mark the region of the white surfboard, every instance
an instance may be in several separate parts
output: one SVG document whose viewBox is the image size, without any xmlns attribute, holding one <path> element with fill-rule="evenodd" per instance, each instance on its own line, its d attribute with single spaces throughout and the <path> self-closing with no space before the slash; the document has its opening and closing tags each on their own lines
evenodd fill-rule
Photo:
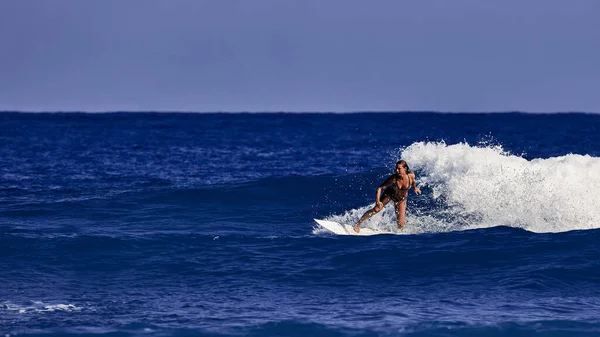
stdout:
<svg viewBox="0 0 600 337">
<path fill-rule="evenodd" d="M 314 219 L 319 225 L 335 234 L 340 235 L 361 235 L 365 236 L 383 234 L 395 234 L 391 232 L 387 232 L 375 231 L 371 229 L 361 227 L 359 234 L 355 232 L 352 226 L 343 224 L 340 224 L 336 222 L 326 220 Z"/>
</svg>

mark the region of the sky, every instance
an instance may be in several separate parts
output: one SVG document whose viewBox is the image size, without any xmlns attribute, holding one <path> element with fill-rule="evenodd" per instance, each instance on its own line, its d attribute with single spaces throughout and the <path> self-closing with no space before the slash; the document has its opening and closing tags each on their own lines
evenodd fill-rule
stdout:
<svg viewBox="0 0 600 337">
<path fill-rule="evenodd" d="M 197 112 L 282 111 L 297 112 L 416 111 L 472 112 L 518 111 L 531 112 L 600 112 L 600 0 L 194 0 L 0 0 L 0 111 L 174 111 Z"/>
</svg>

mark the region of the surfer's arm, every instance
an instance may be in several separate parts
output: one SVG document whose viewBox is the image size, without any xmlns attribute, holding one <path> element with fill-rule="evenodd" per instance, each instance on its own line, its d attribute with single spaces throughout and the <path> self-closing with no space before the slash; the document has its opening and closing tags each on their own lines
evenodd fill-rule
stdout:
<svg viewBox="0 0 600 337">
<path fill-rule="evenodd" d="M 380 186 L 377 190 L 376 195 L 376 203 L 377 205 L 381 204 L 380 198 L 381 194 L 381 193 L 384 188 Z"/>
<path fill-rule="evenodd" d="M 411 173 L 412 179 L 412 186 L 416 194 L 421 194 L 421 190 L 416 186 L 416 178 L 414 174 L 415 173 Z"/>
<path fill-rule="evenodd" d="M 390 186 L 395 182 L 395 179 L 393 175 L 388 178 L 378 187 L 376 195 L 376 204 L 379 205 L 381 204 L 380 198 L 382 191 L 383 191 Z"/>
</svg>

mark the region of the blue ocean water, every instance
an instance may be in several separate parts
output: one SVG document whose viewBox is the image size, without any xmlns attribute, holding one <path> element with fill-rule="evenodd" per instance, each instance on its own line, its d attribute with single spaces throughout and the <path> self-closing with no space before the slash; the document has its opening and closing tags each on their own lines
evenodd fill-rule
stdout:
<svg viewBox="0 0 600 337">
<path fill-rule="evenodd" d="M 48 114 L 0 113 L 0 334 L 27 336 L 573 336 L 600 336 L 600 114 L 472 114 L 446 113 L 272 114 L 182 114 L 174 113 Z M 375 191 L 401 157 L 409 162 L 423 193 L 409 195 L 406 229 L 396 235 L 336 236 L 317 226 L 314 218 L 353 223 L 374 203 Z M 394 230 L 394 212 L 390 206 L 363 225 L 376 230 Z"/>
</svg>

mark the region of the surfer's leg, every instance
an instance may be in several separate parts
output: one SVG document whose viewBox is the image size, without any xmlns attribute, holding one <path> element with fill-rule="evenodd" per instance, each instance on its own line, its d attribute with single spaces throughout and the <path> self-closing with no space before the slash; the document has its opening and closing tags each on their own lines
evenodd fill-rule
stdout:
<svg viewBox="0 0 600 337">
<path fill-rule="evenodd" d="M 405 214 L 407 201 L 405 198 L 403 201 L 397 202 L 394 203 L 396 216 L 397 216 L 397 224 L 399 229 L 403 230 L 405 222 Z"/>
<path fill-rule="evenodd" d="M 382 202 L 382 207 L 378 207 L 377 205 L 363 214 L 363 215 L 358 222 L 353 228 L 358 233 L 360 230 L 360 225 L 364 222 L 383 209 L 390 200 L 390 198 L 388 195 L 384 195 L 380 198 L 381 204 Z"/>
</svg>

